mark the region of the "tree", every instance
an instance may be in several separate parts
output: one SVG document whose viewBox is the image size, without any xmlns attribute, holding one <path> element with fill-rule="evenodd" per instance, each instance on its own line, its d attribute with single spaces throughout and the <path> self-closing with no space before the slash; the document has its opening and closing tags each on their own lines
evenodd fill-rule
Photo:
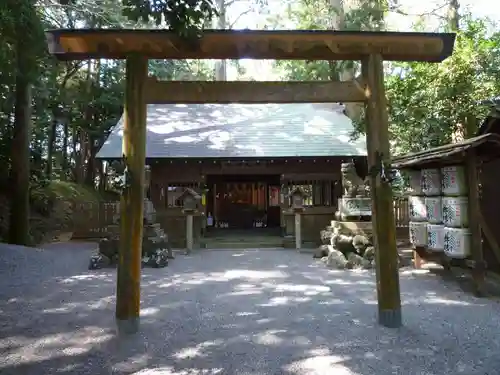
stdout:
<svg viewBox="0 0 500 375">
<path fill-rule="evenodd" d="M 9 241 L 14 244 L 28 245 L 30 241 L 29 230 L 29 188 L 30 170 L 29 166 L 30 156 L 31 98 L 31 86 L 38 74 L 38 62 L 43 53 L 43 28 L 35 7 L 34 0 L 12 0 L 2 2 L 0 13 L 2 17 L 2 29 L 7 42 L 13 48 L 15 59 L 15 78 L 14 125 L 12 129 L 10 180 L 12 186 L 16 186 L 11 191 L 11 197 Z"/>
<path fill-rule="evenodd" d="M 485 115 L 486 109 L 478 105 L 479 101 L 498 95 L 500 88 L 500 76 L 498 70 L 500 62 L 500 33 L 488 34 L 489 23 L 484 20 L 474 20 L 469 16 L 462 17 L 463 30 L 458 32 L 454 54 L 440 65 L 421 63 L 402 63 L 392 64 L 392 73 L 386 79 L 387 94 L 390 106 L 390 128 L 396 152 L 402 153 L 416 151 L 448 143 L 464 137 L 464 123 L 471 118 L 479 118 Z"/>
<path fill-rule="evenodd" d="M 500 33 L 489 34 L 488 30 L 493 28 L 491 23 L 486 20 L 473 20 L 471 16 L 466 14 L 461 17 L 459 13 L 460 5 L 457 0 L 447 0 L 427 13 L 412 16 L 432 17 L 440 20 L 441 30 L 458 32 L 454 54 L 441 64 L 415 63 L 387 63 L 386 87 L 389 105 L 389 117 L 393 148 L 395 153 L 410 152 L 444 144 L 463 137 L 465 123 L 467 119 L 481 117 L 486 110 L 476 102 L 499 94 L 500 76 L 497 68 L 500 64 Z M 383 1 L 351 2 L 341 2 L 337 0 L 317 2 L 301 0 L 300 5 L 290 6 L 289 17 L 297 23 L 300 28 L 331 28 L 325 20 L 333 17 L 335 25 L 344 29 L 384 29 L 383 14 L 394 10 L 406 18 L 407 14 L 398 4 Z M 357 64 L 336 64 L 321 61 L 317 62 L 286 61 L 276 63 L 286 79 L 307 80 L 320 80 L 351 79 L 358 73 Z M 348 115 L 354 120 L 357 130 L 353 136 L 364 134 L 364 114 L 361 110 L 358 117 L 351 111 Z M 332 15 L 330 5 L 335 1 L 338 10 Z"/>
<path fill-rule="evenodd" d="M 251 12 L 261 12 L 266 6 L 268 1 L 256 0 L 250 0 L 249 2 L 244 0 L 216 0 L 215 4 L 217 15 L 215 22 L 208 22 L 207 25 L 210 25 L 215 29 L 223 30 L 228 29 L 233 29 L 236 24 L 241 17 Z M 222 81 L 227 80 L 227 60 L 216 60 L 214 72 L 215 80 Z M 242 5 L 242 2 L 245 7 L 232 20 L 228 15 L 229 11 L 233 5 Z M 244 73 L 244 70 L 237 60 L 232 62 L 239 73 Z"/>
<path fill-rule="evenodd" d="M 129 18 L 136 21 L 141 20 L 148 23 L 152 20 L 158 25 L 164 25 L 175 32 L 180 36 L 188 38 L 195 38 L 199 36 L 201 31 L 205 25 L 207 19 L 211 19 L 217 15 L 216 8 L 213 0 L 193 0 L 189 1 L 177 0 L 158 0 L 154 1 L 144 0 L 122 0 L 124 7 L 124 14 Z"/>
<path fill-rule="evenodd" d="M 368 0 L 364 1 L 348 0 L 323 0 L 319 1 L 311 0 L 301 0 L 296 3 L 288 5 L 287 18 L 295 23 L 299 29 L 360 30 L 383 30 L 385 26 L 385 17 L 390 5 L 387 0 Z M 325 80 L 344 81 L 353 80 L 359 72 L 359 62 L 347 61 L 278 61 L 275 66 L 281 70 L 283 76 L 290 80 Z M 357 103 L 345 103 L 347 115 L 354 120 L 359 120 L 364 106 Z"/>
<path fill-rule="evenodd" d="M 30 235 L 37 237 L 39 223 L 45 220 L 30 220 L 39 215 L 46 215 L 50 207 L 50 198 L 41 194 L 51 179 L 65 179 L 95 186 L 97 181 L 104 188 L 101 163 L 95 163 L 95 154 L 121 115 L 123 108 L 124 63 L 120 61 L 103 63 L 93 60 L 82 62 L 59 62 L 47 54 L 43 28 L 72 28 L 82 25 L 89 27 L 155 27 L 155 17 L 161 9 L 156 6 L 148 17 L 127 18 L 122 3 L 114 0 L 8 0 L 0 2 L 0 108 L 0 181 L 0 217 L 9 217 L 5 202 L 10 203 L 11 212 L 9 229 L 0 224 L 0 238 L 19 244 L 30 243 Z M 151 62 L 151 68 L 160 78 L 185 79 L 205 78 L 212 74 L 204 62 L 156 60 Z M 176 13 L 178 8 L 172 8 L 173 15 L 168 16 L 159 27 L 179 28 L 177 24 L 169 25 L 168 21 L 183 19 L 194 15 L 194 20 L 188 22 L 188 29 L 194 28 L 197 36 L 199 21 L 206 16 L 210 18 L 212 13 L 208 8 L 205 12 L 198 6 L 193 13 L 190 9 L 183 13 Z M 181 8 L 187 6 L 185 2 L 179 1 Z M 126 10 L 133 13 L 133 4 Z M 210 4 L 208 0 L 198 4 Z M 9 181 L 4 177 L 10 174 Z"/>
</svg>

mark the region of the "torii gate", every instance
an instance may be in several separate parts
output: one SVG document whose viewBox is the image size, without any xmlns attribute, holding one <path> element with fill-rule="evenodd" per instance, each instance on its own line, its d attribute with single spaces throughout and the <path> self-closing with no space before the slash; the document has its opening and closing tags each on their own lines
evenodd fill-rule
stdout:
<svg viewBox="0 0 500 375">
<path fill-rule="evenodd" d="M 196 43 L 184 41 L 170 31 L 117 29 L 68 29 L 47 31 L 49 51 L 60 60 L 111 59 L 126 59 L 126 80 L 123 152 L 131 177 L 130 187 L 126 188 L 121 203 L 120 256 L 118 270 L 116 314 L 118 331 L 135 332 L 139 329 L 141 256 L 143 215 L 143 190 L 145 161 L 146 103 L 289 103 L 366 102 L 366 131 L 369 169 L 373 172 L 370 176 L 375 246 L 379 324 L 395 328 L 402 325 L 400 291 L 391 182 L 384 178 L 384 167 L 390 164 L 387 105 L 384 84 L 383 60 L 440 62 L 452 54 L 456 34 L 377 32 L 300 31 L 206 30 Z M 362 64 L 362 80 L 345 82 L 158 82 L 148 80 L 148 59 L 239 59 L 243 58 L 287 60 L 360 60 Z"/>
</svg>

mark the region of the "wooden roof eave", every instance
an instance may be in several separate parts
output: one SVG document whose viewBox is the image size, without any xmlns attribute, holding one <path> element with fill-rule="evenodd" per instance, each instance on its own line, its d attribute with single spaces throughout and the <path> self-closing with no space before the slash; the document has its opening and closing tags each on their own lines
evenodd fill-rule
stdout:
<svg viewBox="0 0 500 375">
<path fill-rule="evenodd" d="M 371 53 L 381 53 L 385 60 L 440 62 L 452 54 L 456 34 L 446 33 L 383 32 L 326 31 L 322 30 L 205 30 L 202 37 L 194 42 L 183 40 L 170 31 L 166 30 L 124 29 L 59 29 L 46 31 L 49 52 L 61 60 L 82 60 L 91 58 L 124 59 L 131 54 L 139 53 L 150 59 L 239 59 L 244 58 L 294 60 L 359 60 Z"/>
<path fill-rule="evenodd" d="M 479 161 L 484 162 L 493 159 L 500 158 L 500 135 L 490 133 L 467 139 L 461 142 L 444 145 L 427 150 L 408 154 L 393 158 L 392 163 L 392 168 L 403 169 L 418 169 L 434 167 L 440 167 L 448 165 L 457 165 L 465 163 L 466 152 L 474 148 L 477 152 L 477 157 Z"/>
</svg>

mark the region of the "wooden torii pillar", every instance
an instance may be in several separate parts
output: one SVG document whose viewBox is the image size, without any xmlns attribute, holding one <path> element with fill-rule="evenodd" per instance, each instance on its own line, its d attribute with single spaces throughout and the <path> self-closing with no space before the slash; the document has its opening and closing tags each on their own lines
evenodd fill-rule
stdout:
<svg viewBox="0 0 500 375">
<path fill-rule="evenodd" d="M 139 329 L 141 269 L 143 230 L 144 191 L 146 148 L 146 127 L 147 107 L 145 99 L 145 93 L 148 71 L 148 59 L 138 54 L 134 54 L 126 58 L 126 80 L 124 114 L 123 139 L 122 150 L 127 172 L 127 185 L 122 195 L 120 205 L 121 224 L 120 233 L 120 247 L 117 277 L 116 321 L 119 332 L 128 333 L 134 333 Z"/>
<path fill-rule="evenodd" d="M 95 58 L 126 59 L 126 86 L 123 141 L 123 152 L 128 171 L 128 184 L 121 201 L 121 240 L 118 272 L 116 314 L 118 329 L 127 333 L 136 332 L 139 327 L 140 303 L 140 280 L 143 215 L 143 189 L 145 162 L 146 103 L 309 103 L 366 102 L 368 163 L 371 173 L 372 203 L 376 258 L 377 289 L 380 325 L 398 328 L 402 323 L 395 227 L 391 186 L 384 173 L 390 162 L 387 107 L 383 77 L 383 60 L 440 62 L 452 54 L 455 34 L 376 32 L 348 32 L 280 30 L 266 31 L 259 30 L 227 31 L 207 30 L 197 43 L 186 43 L 170 31 L 96 29 L 82 30 L 55 30 L 47 32 L 49 52 L 61 60 L 85 60 Z M 336 82 L 159 82 L 147 80 L 147 59 L 238 59 L 243 58 L 293 60 L 362 60 L 362 81 Z"/>
<path fill-rule="evenodd" d="M 374 243 L 376 250 L 376 269 L 379 323 L 387 327 L 396 328 L 401 326 L 402 322 L 398 257 L 396 238 L 396 232 L 393 202 L 392 187 L 390 181 L 384 178 L 384 169 L 391 164 L 388 124 L 387 102 L 384 83 L 383 60 L 381 54 L 372 54 L 365 57 L 362 61 L 362 76 L 366 83 L 366 115 L 367 121 L 366 132 L 368 159 L 368 165 L 370 173 L 370 180 L 372 211 L 372 222 L 374 230 Z"/>
</svg>

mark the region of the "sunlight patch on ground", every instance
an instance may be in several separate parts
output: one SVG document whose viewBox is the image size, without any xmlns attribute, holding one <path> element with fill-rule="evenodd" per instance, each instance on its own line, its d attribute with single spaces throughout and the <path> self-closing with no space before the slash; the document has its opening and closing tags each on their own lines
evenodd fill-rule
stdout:
<svg viewBox="0 0 500 375">
<path fill-rule="evenodd" d="M 342 304 L 346 303 L 346 301 L 339 299 L 330 299 L 327 301 L 321 301 L 317 303 L 320 305 L 335 305 Z"/>
<path fill-rule="evenodd" d="M 441 298 L 436 297 L 433 297 L 429 298 L 424 298 L 424 302 L 427 304 L 440 304 L 451 305 L 470 306 L 477 306 L 477 304 L 473 304 L 462 300 L 456 300 Z"/>
<path fill-rule="evenodd" d="M 301 303 L 308 302 L 312 299 L 309 297 L 291 297 L 282 296 L 278 297 L 270 298 L 267 303 L 258 304 L 257 306 L 264 307 L 274 307 L 297 303 Z"/>
<path fill-rule="evenodd" d="M 280 306 L 288 304 L 292 301 L 292 299 L 288 297 L 285 296 L 281 297 L 276 297 L 269 299 L 268 303 L 258 304 L 258 306 L 263 307 L 267 307 Z"/>
<path fill-rule="evenodd" d="M 281 271 L 267 271 L 245 270 L 234 269 L 223 272 L 204 273 L 198 272 L 192 273 L 188 273 L 175 277 L 166 283 L 162 283 L 159 287 L 164 288 L 183 285 L 201 285 L 208 282 L 227 282 L 236 279 L 257 280 L 261 280 L 290 277 L 289 275 Z"/>
<path fill-rule="evenodd" d="M 235 270 L 225 271 L 224 276 L 227 280 L 241 278 L 250 279 L 254 279 L 259 280 L 264 279 L 285 278 L 289 276 L 287 273 L 279 271 L 265 271 L 245 270 L 241 270 L 233 269 Z"/>
<path fill-rule="evenodd" d="M 275 319 L 269 318 L 264 318 L 260 319 L 257 319 L 255 322 L 258 324 L 267 324 L 271 323 L 276 320 Z"/>
<path fill-rule="evenodd" d="M 5 367 L 44 361 L 56 358 L 79 355 L 88 352 L 96 346 L 104 342 L 109 340 L 114 336 L 111 332 L 107 332 L 98 327 L 89 326 L 76 331 L 45 336 L 37 339 L 30 337 L 10 337 L 6 339 L 0 340 L 0 347 L 7 348 L 13 348 L 7 353 L 3 355 L 2 361 L 0 368 Z"/>
<path fill-rule="evenodd" d="M 195 302 L 191 301 L 180 301 L 178 302 L 172 302 L 160 305 L 159 307 L 162 309 L 176 309 L 184 307 Z"/>
<path fill-rule="evenodd" d="M 259 313 L 257 312 L 238 312 L 237 311 L 236 316 L 241 317 L 252 316 L 259 315 Z"/>
<path fill-rule="evenodd" d="M 400 270 L 400 275 L 404 276 L 421 275 L 427 275 L 431 276 L 432 275 L 429 269 L 406 269 L 401 271 Z"/>
<path fill-rule="evenodd" d="M 217 298 L 224 297 L 240 296 L 251 295 L 257 295 L 262 294 L 262 290 L 244 290 L 240 291 L 237 291 L 217 296 Z"/>
<path fill-rule="evenodd" d="M 255 335 L 253 341 L 258 344 L 265 345 L 279 345 L 283 344 L 285 340 L 277 335 L 280 333 L 285 333 L 288 331 L 284 330 L 268 330 L 261 333 Z"/>
<path fill-rule="evenodd" d="M 118 363 L 113 367 L 113 373 L 116 373 L 118 371 L 122 373 L 128 373 L 130 370 L 130 368 L 142 368 L 147 365 L 148 362 L 151 358 L 151 356 L 145 353 L 143 354 L 139 354 L 131 356 L 125 360 Z"/>
<path fill-rule="evenodd" d="M 285 367 L 285 371 L 295 374 L 306 375 L 323 375 L 327 374 L 338 375 L 358 375 L 358 373 L 353 372 L 342 364 L 342 362 L 351 359 L 346 356 L 344 357 L 332 355 L 318 355 L 302 360 L 296 361 Z"/>
<path fill-rule="evenodd" d="M 141 308 L 140 311 L 140 315 L 141 317 L 155 315 L 159 313 L 160 311 L 160 309 L 155 307 L 152 307 L 148 308 Z"/>
<path fill-rule="evenodd" d="M 97 280 L 111 281 L 111 280 L 108 274 L 100 273 L 87 273 L 89 274 L 85 274 L 77 275 L 65 278 L 59 279 L 58 282 L 65 284 L 75 284 L 84 281 L 99 281 Z"/>
<path fill-rule="evenodd" d="M 325 281 L 326 284 L 331 285 L 331 284 L 338 285 L 352 286 L 353 285 L 360 286 L 358 285 L 374 286 L 375 288 L 375 282 L 370 280 L 346 280 L 345 278 L 341 279 L 342 278 L 338 278 L 334 279 L 331 279 L 327 281 Z"/>
<path fill-rule="evenodd" d="M 224 370 L 223 368 L 201 369 L 192 369 L 176 371 L 173 367 L 160 367 L 162 368 L 146 369 L 140 371 L 132 373 L 132 375 L 216 375 L 223 374 Z"/>
<path fill-rule="evenodd" d="M 115 296 L 109 296 L 100 298 L 95 301 L 75 302 L 63 304 L 63 305 L 56 307 L 42 310 L 43 313 L 52 314 L 66 313 L 71 312 L 77 310 L 85 311 L 98 310 L 105 309 L 111 306 L 114 306 L 115 300 Z"/>
<path fill-rule="evenodd" d="M 206 356 L 204 351 L 212 347 L 223 345 L 225 341 L 219 339 L 212 341 L 206 341 L 194 346 L 190 347 L 186 347 L 174 353 L 173 357 L 180 360 L 186 359 L 190 359 L 196 357 L 202 357 Z"/>
<path fill-rule="evenodd" d="M 327 286 L 322 285 L 302 284 L 279 284 L 274 288 L 278 292 L 283 292 L 287 291 L 292 292 L 306 292 L 304 293 L 313 292 L 328 292 L 332 290 Z"/>
</svg>

